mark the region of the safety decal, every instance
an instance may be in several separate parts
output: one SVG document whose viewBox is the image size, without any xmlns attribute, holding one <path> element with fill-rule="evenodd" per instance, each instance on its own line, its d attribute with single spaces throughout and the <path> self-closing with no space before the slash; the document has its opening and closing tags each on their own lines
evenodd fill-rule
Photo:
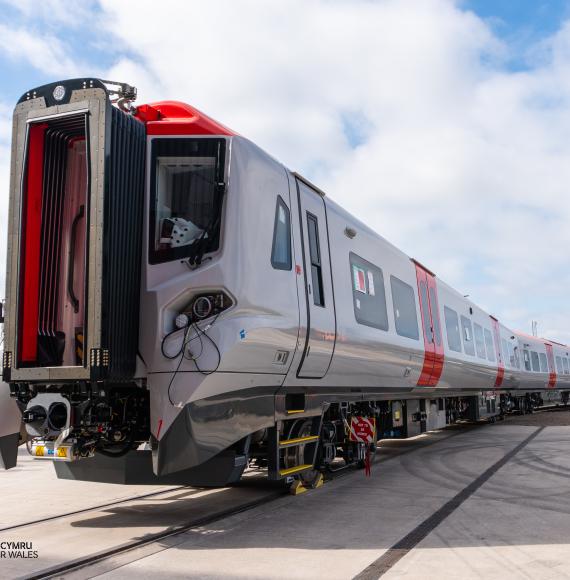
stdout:
<svg viewBox="0 0 570 580">
<path fill-rule="evenodd" d="M 364 269 L 360 268 L 353 264 L 353 271 L 354 289 L 359 292 L 366 294 L 366 288 L 365 273 Z"/>
<path fill-rule="evenodd" d="M 376 427 L 375 418 L 371 418 L 359 416 L 352 416 L 351 418 L 349 440 L 353 442 L 368 443 L 375 443 Z"/>
</svg>

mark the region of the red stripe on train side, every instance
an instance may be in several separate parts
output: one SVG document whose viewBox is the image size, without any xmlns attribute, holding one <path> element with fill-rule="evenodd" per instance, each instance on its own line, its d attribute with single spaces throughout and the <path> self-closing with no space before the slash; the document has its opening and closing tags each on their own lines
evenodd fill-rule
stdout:
<svg viewBox="0 0 570 580">
<path fill-rule="evenodd" d="M 552 344 L 545 343 L 548 365 L 549 365 L 549 377 L 548 388 L 554 388 L 556 384 L 557 378 L 555 363 L 553 348 Z"/>
<path fill-rule="evenodd" d="M 21 263 L 19 322 L 19 361 L 24 362 L 34 362 L 37 358 L 39 305 L 40 257 L 40 245 L 43 179 L 44 135 L 47 124 L 31 124 L 29 131 L 28 150 L 26 172 L 26 185 L 23 197 L 23 222 L 21 226 L 21 246 L 20 265 Z"/>
<path fill-rule="evenodd" d="M 499 388 L 501 387 L 504 379 L 505 369 L 504 362 L 502 359 L 500 344 L 500 328 L 498 320 L 492 316 L 490 316 L 491 321 L 492 325 L 495 349 L 497 362 L 497 374 L 494 387 Z"/>
<path fill-rule="evenodd" d="M 441 332 L 437 294 L 437 288 L 434 275 L 419 263 L 412 259 L 415 265 L 418 287 L 418 293 L 425 349 L 423 366 L 417 384 L 419 386 L 435 387 L 441 376 L 444 364 L 444 355 Z M 422 294 L 422 285 L 425 289 L 426 294 Z M 436 337 L 439 336 L 439 342 Z M 425 324 L 429 325 L 428 329 Z"/>
</svg>

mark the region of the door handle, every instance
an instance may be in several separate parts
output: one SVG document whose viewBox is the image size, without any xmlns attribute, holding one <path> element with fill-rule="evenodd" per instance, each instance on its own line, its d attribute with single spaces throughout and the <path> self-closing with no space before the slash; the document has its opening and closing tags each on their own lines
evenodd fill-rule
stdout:
<svg viewBox="0 0 570 580">
<path fill-rule="evenodd" d="M 67 288 L 69 297 L 73 307 L 74 313 L 78 313 L 79 309 L 79 301 L 75 294 L 73 285 L 74 271 L 75 251 L 77 232 L 77 225 L 84 215 L 84 205 L 81 205 L 78 213 L 75 217 L 72 223 L 69 255 L 68 264 Z"/>
</svg>

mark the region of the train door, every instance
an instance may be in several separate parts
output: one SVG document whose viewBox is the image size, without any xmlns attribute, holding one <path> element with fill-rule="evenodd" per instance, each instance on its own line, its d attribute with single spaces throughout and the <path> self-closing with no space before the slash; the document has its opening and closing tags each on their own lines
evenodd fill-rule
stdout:
<svg viewBox="0 0 570 580">
<path fill-rule="evenodd" d="M 421 374 L 418 380 L 418 386 L 436 386 L 443 370 L 444 354 L 437 296 L 437 288 L 434 275 L 415 261 L 416 271 L 425 349 L 424 363 Z"/>
<path fill-rule="evenodd" d="M 329 250 L 329 244 L 325 202 L 323 196 L 298 178 L 297 183 L 303 251 L 303 266 L 307 307 L 307 332 L 305 345 L 297 376 L 301 378 L 321 378 L 325 376 L 333 355 L 336 338 L 336 322 Z"/>
<path fill-rule="evenodd" d="M 549 377 L 548 388 L 552 388 L 555 386 L 557 377 L 555 367 L 554 358 L 553 347 L 550 343 L 545 343 L 548 364 L 549 370 Z"/>
<path fill-rule="evenodd" d="M 505 365 L 502 354 L 500 345 L 501 345 L 500 329 L 498 320 L 491 316 L 491 321 L 492 325 L 498 369 L 497 372 L 497 376 L 495 382 L 495 388 L 500 388 L 503 382 L 505 369 Z"/>
</svg>

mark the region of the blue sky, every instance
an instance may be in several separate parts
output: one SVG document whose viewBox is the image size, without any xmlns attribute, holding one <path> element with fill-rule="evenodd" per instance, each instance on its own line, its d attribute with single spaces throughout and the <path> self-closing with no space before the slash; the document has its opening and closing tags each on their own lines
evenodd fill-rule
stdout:
<svg viewBox="0 0 570 580">
<path fill-rule="evenodd" d="M 211 3 L 162 1 L 160 6 L 145 0 L 132 4 L 107 0 L 72 3 L 59 0 L 0 0 L 0 261 L 4 260 L 10 111 L 18 97 L 29 88 L 64 77 L 101 76 L 136 84 L 141 100 L 178 99 L 190 102 L 253 140 L 288 165 L 320 184 L 332 197 L 410 255 L 422 261 L 453 286 L 510 325 L 529 332 L 531 319 L 538 319 L 540 332 L 570 343 L 570 307 L 566 307 L 566 289 L 570 283 L 565 250 L 570 240 L 566 231 L 570 210 L 566 186 L 570 181 L 568 133 L 570 120 L 570 3 L 566 1 L 495 0 L 292 0 L 267 3 L 260 0 L 221 0 Z"/>
</svg>

